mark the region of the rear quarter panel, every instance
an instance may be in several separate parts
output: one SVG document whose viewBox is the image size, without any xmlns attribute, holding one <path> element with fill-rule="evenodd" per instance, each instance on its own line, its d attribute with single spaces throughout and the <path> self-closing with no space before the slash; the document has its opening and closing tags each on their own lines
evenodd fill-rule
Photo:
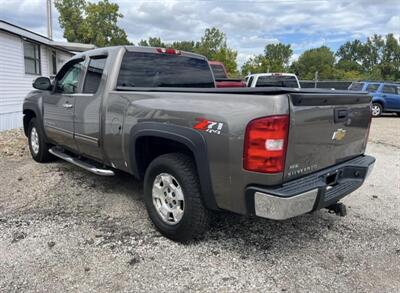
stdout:
<svg viewBox="0 0 400 293">
<path fill-rule="evenodd" d="M 110 164 L 115 167 L 132 173 L 132 166 L 129 166 L 129 155 L 131 130 L 134 126 L 143 122 L 156 122 L 162 124 L 174 125 L 189 128 L 199 132 L 206 142 L 212 186 L 217 203 L 220 208 L 244 214 L 246 210 L 244 192 L 248 183 L 268 185 L 275 185 L 280 183 L 283 177 L 283 173 L 270 175 L 244 171 L 242 167 L 243 145 L 245 129 L 250 120 L 260 117 L 278 114 L 285 114 L 289 112 L 287 95 L 261 95 L 198 93 L 150 92 L 130 92 L 112 91 L 105 106 L 105 132 L 104 147 Z M 222 124 L 220 132 L 192 129 L 203 119 Z M 122 125 L 121 131 L 117 128 Z"/>
</svg>

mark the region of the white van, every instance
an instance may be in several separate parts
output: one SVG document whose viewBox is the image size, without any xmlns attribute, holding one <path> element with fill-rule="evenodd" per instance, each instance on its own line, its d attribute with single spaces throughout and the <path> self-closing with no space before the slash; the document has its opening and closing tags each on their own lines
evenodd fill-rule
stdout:
<svg viewBox="0 0 400 293">
<path fill-rule="evenodd" d="M 300 84 L 296 75 L 289 73 L 260 73 L 258 74 L 251 74 L 246 77 L 246 83 L 247 87 L 284 87 L 297 88 L 301 88 Z"/>
</svg>

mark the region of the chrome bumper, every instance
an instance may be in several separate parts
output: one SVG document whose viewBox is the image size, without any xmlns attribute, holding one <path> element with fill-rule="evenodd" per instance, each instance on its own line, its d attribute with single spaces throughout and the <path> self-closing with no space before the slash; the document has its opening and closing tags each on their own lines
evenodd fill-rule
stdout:
<svg viewBox="0 0 400 293">
<path fill-rule="evenodd" d="M 273 189 L 253 187 L 248 188 L 249 195 L 254 194 L 254 212 L 256 216 L 277 220 L 283 220 L 311 212 L 328 206 L 338 201 L 361 186 L 364 181 L 370 174 L 374 166 L 375 158 L 368 156 L 362 156 L 330 168 L 287 183 L 280 187 Z M 337 174 L 337 180 L 333 186 L 326 183 L 326 177 L 335 173 Z"/>
<path fill-rule="evenodd" d="M 260 217 L 263 217 L 276 220 L 282 220 L 304 214 L 312 211 L 317 198 L 318 192 L 318 188 L 313 190 L 299 194 L 295 196 L 287 198 L 278 197 L 273 195 L 268 194 L 259 192 L 256 192 L 254 196 L 255 206 L 255 214 Z"/>
</svg>

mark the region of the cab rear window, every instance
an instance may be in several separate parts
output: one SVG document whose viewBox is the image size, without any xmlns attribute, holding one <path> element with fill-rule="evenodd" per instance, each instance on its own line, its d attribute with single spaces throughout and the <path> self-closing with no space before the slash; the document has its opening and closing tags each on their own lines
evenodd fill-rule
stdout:
<svg viewBox="0 0 400 293">
<path fill-rule="evenodd" d="M 297 79 L 293 76 L 292 76 L 270 75 L 272 76 L 260 76 L 257 81 L 256 86 L 257 87 L 286 87 L 297 88 L 298 86 Z"/>
<path fill-rule="evenodd" d="M 213 72 L 215 78 L 227 78 L 225 71 L 223 67 L 223 66 L 215 64 L 212 64 L 210 65 Z"/>
<path fill-rule="evenodd" d="M 123 58 L 117 84 L 117 86 L 136 87 L 185 87 L 210 88 L 215 87 L 214 80 L 208 62 L 203 59 L 190 57 L 179 55 L 165 54 L 134 52 L 126 52 Z"/>
</svg>

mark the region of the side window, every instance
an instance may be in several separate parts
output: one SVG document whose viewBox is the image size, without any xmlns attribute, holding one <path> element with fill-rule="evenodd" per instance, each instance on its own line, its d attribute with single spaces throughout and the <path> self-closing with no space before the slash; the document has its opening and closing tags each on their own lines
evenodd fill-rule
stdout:
<svg viewBox="0 0 400 293">
<path fill-rule="evenodd" d="M 83 89 L 83 93 L 96 93 L 99 87 L 107 58 L 106 56 L 100 56 L 102 57 L 91 58 L 89 64 L 86 75 Z"/>
<path fill-rule="evenodd" d="M 63 68 L 61 69 L 60 74 L 57 78 L 56 85 L 56 92 L 68 94 L 77 93 L 78 89 L 80 76 L 82 71 L 83 63 L 85 61 L 81 60 L 83 61 L 68 64 Z"/>
<path fill-rule="evenodd" d="M 252 83 L 254 79 L 254 78 L 255 77 L 251 76 L 248 81 L 247 86 L 250 87 L 251 87 Z"/>
<path fill-rule="evenodd" d="M 397 94 L 397 90 L 396 86 L 388 85 L 384 85 L 383 89 L 383 93 L 392 94 Z"/>
<path fill-rule="evenodd" d="M 370 92 L 368 93 L 372 93 L 376 92 L 379 87 L 379 84 L 369 84 L 366 89 L 366 91 Z"/>
</svg>

